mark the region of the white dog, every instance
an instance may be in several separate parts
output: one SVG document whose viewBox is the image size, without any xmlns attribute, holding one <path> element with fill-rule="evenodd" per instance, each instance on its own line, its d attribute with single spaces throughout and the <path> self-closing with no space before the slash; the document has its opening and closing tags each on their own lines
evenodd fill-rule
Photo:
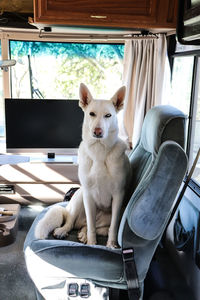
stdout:
<svg viewBox="0 0 200 300">
<path fill-rule="evenodd" d="M 79 106 L 84 110 L 84 118 L 82 132 L 82 141 L 80 145 L 78 153 L 79 163 L 79 171 L 78 171 L 81 187 L 73 196 L 66 208 L 55 206 L 50 209 L 42 220 L 38 224 L 36 228 L 35 234 L 37 238 L 46 238 L 50 232 L 54 231 L 54 236 L 58 238 L 63 238 L 73 229 L 79 229 L 78 237 L 81 242 L 91 245 L 96 244 L 96 234 L 104 235 L 108 235 L 107 247 L 117 247 L 117 233 L 119 224 L 120 212 L 127 183 L 130 176 L 130 166 L 128 158 L 125 153 L 126 145 L 118 136 L 118 131 L 117 112 L 122 108 L 125 94 L 125 87 L 121 87 L 110 100 L 94 100 L 88 88 L 84 84 L 80 84 L 80 97 Z"/>
</svg>

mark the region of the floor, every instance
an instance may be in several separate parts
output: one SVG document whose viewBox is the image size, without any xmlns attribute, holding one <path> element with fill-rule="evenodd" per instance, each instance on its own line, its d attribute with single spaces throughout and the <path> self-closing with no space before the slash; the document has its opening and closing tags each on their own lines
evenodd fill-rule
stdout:
<svg viewBox="0 0 200 300">
<path fill-rule="evenodd" d="M 17 237 L 15 242 L 8 246 L 0 248 L 0 300 L 36 300 L 35 290 L 32 282 L 27 272 L 24 259 L 23 250 L 24 239 L 32 223 L 38 212 L 34 207 L 22 207 L 20 212 L 19 221 L 19 227 Z M 177 270 L 174 264 L 170 260 L 164 249 L 159 246 L 145 282 L 145 287 L 144 300 L 195 300 L 192 295 L 190 290 Z M 121 291 L 119 299 L 128 300 L 127 291 Z M 117 300 L 117 293 L 113 292 L 112 300 Z"/>
</svg>

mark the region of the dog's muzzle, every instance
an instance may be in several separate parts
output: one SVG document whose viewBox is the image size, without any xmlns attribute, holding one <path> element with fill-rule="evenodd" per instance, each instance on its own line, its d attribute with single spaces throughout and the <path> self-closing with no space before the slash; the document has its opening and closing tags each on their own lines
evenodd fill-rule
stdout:
<svg viewBox="0 0 200 300">
<path fill-rule="evenodd" d="M 100 128 L 95 128 L 93 134 L 94 137 L 97 138 L 102 138 L 103 136 L 103 130 Z"/>
</svg>

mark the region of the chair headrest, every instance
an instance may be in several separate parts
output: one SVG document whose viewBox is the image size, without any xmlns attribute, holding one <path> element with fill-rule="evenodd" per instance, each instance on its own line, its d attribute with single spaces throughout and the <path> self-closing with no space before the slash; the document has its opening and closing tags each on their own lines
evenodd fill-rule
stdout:
<svg viewBox="0 0 200 300">
<path fill-rule="evenodd" d="M 185 137 L 185 128 L 186 116 L 181 111 L 174 107 L 169 105 L 160 105 L 154 107 L 147 112 L 143 125 L 141 134 L 140 143 L 145 150 L 152 153 L 157 153 L 161 144 L 167 140 L 171 140 L 177 142 L 184 149 Z"/>
</svg>

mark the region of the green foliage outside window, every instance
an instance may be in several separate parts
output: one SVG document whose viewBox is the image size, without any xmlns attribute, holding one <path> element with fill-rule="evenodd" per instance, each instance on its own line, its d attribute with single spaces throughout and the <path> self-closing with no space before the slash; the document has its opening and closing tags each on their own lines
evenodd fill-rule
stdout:
<svg viewBox="0 0 200 300">
<path fill-rule="evenodd" d="M 42 42 L 10 41 L 11 57 L 17 60 L 17 65 L 12 71 L 12 91 L 13 97 L 21 98 L 25 97 L 42 98 L 59 98 L 78 99 L 78 88 L 80 83 L 83 82 L 88 85 L 96 98 L 99 98 L 106 94 L 112 96 L 112 93 L 121 85 L 124 49 L 124 44 L 107 44 L 85 43 L 62 43 Z"/>
</svg>

